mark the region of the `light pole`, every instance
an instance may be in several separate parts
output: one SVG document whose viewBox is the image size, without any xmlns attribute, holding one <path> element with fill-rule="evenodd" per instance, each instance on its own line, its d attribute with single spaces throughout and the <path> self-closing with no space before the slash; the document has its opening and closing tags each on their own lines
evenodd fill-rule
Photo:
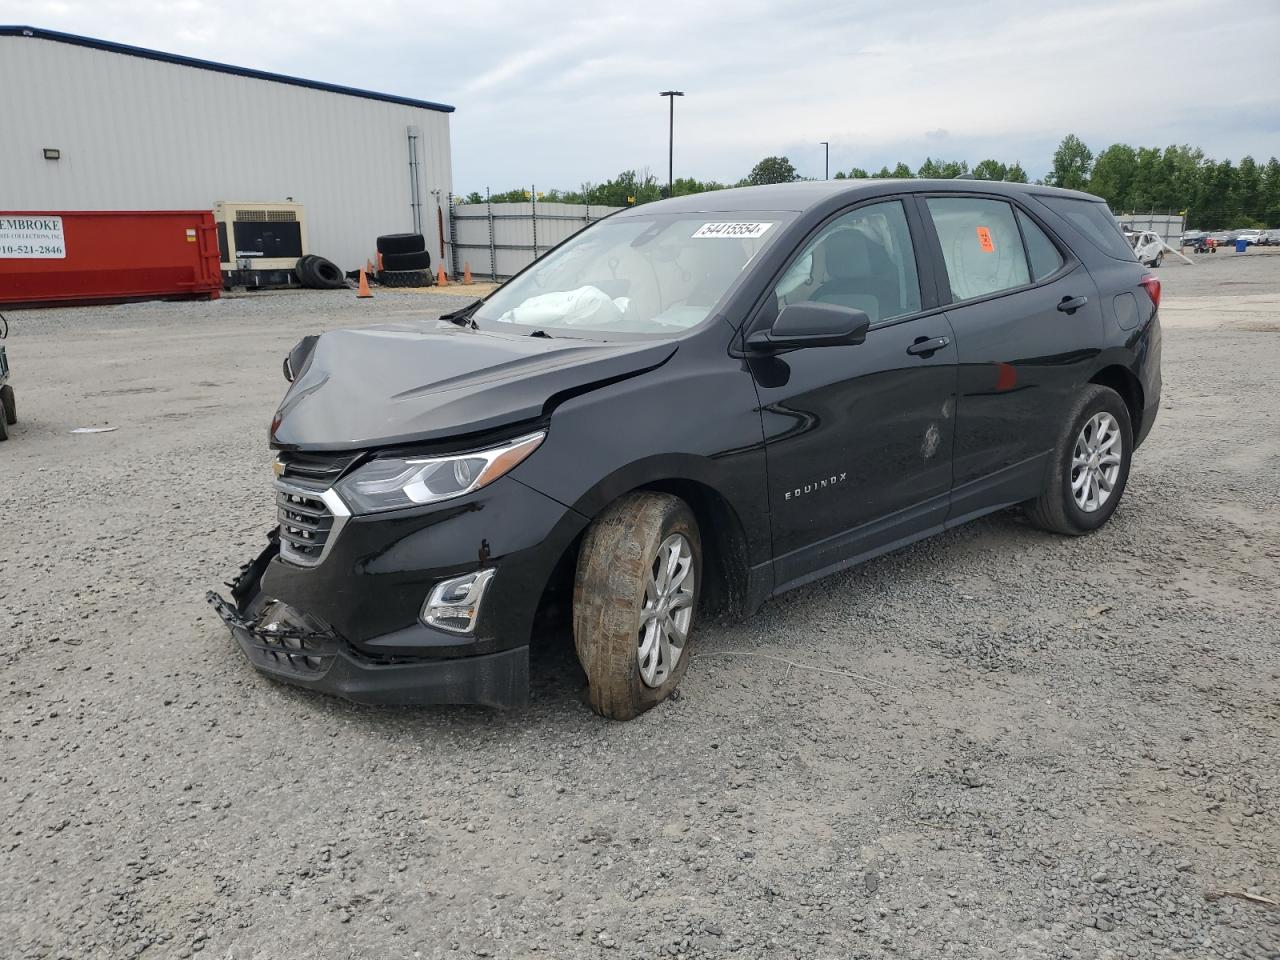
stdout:
<svg viewBox="0 0 1280 960">
<path fill-rule="evenodd" d="M 684 97 L 683 91 L 669 90 L 660 92 L 660 96 L 669 98 L 669 164 L 668 197 L 673 196 L 673 147 L 674 125 L 674 97 Z"/>
<path fill-rule="evenodd" d="M 824 141 L 820 144 L 824 146 L 824 179 L 828 180 L 830 179 L 829 172 L 829 142 Z"/>
</svg>

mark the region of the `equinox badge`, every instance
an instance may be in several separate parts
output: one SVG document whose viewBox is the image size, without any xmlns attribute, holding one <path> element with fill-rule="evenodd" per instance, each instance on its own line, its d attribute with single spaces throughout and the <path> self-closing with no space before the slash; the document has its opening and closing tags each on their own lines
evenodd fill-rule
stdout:
<svg viewBox="0 0 1280 960">
<path fill-rule="evenodd" d="M 847 478 L 847 472 L 842 473 L 818 480 L 811 483 L 806 483 L 802 487 L 786 491 L 783 499 L 787 501 L 807 495 L 818 490 L 844 482 Z"/>
</svg>

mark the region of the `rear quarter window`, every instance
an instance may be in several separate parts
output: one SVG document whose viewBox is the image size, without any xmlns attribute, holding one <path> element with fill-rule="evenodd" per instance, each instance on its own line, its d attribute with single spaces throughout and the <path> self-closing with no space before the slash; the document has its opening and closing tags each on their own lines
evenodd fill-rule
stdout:
<svg viewBox="0 0 1280 960">
<path fill-rule="evenodd" d="M 1066 219 L 1104 253 L 1118 260 L 1132 261 L 1137 260 L 1134 251 L 1126 240 L 1108 206 L 1103 201 L 1091 201 L 1066 197 L 1040 195 L 1036 198 L 1047 207 Z"/>
</svg>

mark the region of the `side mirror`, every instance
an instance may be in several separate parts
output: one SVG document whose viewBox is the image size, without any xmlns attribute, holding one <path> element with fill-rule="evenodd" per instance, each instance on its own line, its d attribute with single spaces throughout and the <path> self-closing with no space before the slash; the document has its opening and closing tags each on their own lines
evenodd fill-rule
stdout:
<svg viewBox="0 0 1280 960">
<path fill-rule="evenodd" d="M 805 347 L 853 345 L 864 343 L 871 321 L 870 317 L 862 310 L 825 303 L 806 301 L 785 306 L 769 329 L 758 331 L 748 337 L 747 344 L 751 349 L 768 352 Z"/>
</svg>

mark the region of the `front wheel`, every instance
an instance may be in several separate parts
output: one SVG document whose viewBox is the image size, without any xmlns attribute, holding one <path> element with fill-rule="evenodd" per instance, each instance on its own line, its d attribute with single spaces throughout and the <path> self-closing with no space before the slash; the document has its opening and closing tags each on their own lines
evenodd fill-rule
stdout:
<svg viewBox="0 0 1280 960">
<path fill-rule="evenodd" d="M 1116 509 L 1126 486 L 1132 455 L 1132 426 L 1127 406 L 1118 393 L 1106 387 L 1089 383 L 1081 394 L 1066 421 L 1064 430 L 1054 450 L 1043 490 L 1040 496 L 1026 505 L 1027 516 L 1033 524 L 1049 531 L 1076 536 L 1096 530 L 1107 522 Z"/>
<path fill-rule="evenodd" d="M 591 706 L 599 715 L 618 720 L 630 720 L 667 698 L 676 689 L 688 666 L 691 635 L 701 581 L 701 544 L 696 519 L 687 504 L 673 496 L 650 491 L 625 496 L 606 510 L 586 532 L 579 556 L 573 599 L 573 625 L 576 650 L 588 678 Z"/>
<path fill-rule="evenodd" d="M 9 383 L 0 387 L 0 408 L 2 408 L 3 418 L 6 424 L 12 425 L 17 423 L 16 405 L 16 399 L 13 387 Z"/>
</svg>

